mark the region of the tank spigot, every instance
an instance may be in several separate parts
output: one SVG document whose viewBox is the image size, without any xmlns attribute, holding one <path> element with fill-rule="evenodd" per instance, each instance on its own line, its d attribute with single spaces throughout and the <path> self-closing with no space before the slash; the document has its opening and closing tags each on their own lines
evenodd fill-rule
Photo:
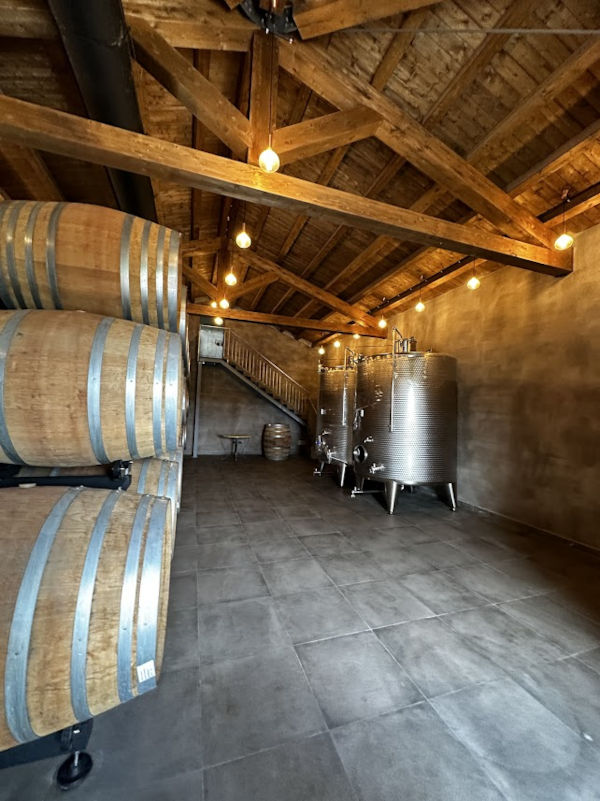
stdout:
<svg viewBox="0 0 600 801">
<path fill-rule="evenodd" d="M 364 438 L 363 443 L 373 443 L 374 441 L 374 437 L 372 436 L 366 436 L 368 437 Z"/>
<path fill-rule="evenodd" d="M 373 464 L 369 469 L 369 473 L 372 474 L 382 471 L 385 469 L 385 465 L 381 463 L 379 464 Z"/>
</svg>

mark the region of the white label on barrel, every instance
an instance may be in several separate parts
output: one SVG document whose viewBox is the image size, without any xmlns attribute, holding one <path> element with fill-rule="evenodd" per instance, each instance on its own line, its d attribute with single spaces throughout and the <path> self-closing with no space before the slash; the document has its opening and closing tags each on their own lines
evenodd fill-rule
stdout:
<svg viewBox="0 0 600 801">
<path fill-rule="evenodd" d="M 155 677 L 156 673 L 154 660 L 151 660 L 141 665 L 137 666 L 137 671 L 138 683 L 142 683 L 147 680 Z"/>
</svg>

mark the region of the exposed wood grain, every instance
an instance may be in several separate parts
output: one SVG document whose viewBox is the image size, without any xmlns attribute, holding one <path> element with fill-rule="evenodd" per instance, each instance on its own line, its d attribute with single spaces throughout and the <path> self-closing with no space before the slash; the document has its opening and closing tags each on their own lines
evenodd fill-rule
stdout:
<svg viewBox="0 0 600 801">
<path fill-rule="evenodd" d="M 251 132 L 248 155 L 248 161 L 253 164 L 257 164 L 259 154 L 267 147 L 269 140 L 269 135 L 275 125 L 276 115 L 278 57 L 278 48 L 273 36 L 268 35 L 261 31 L 257 31 L 254 35 L 252 47 L 252 64 L 250 84 L 249 124 Z"/>
<path fill-rule="evenodd" d="M 362 336 L 370 336 L 384 339 L 386 335 L 381 333 L 378 329 L 364 328 L 357 329 L 357 325 L 339 324 L 334 324 L 324 321 L 309 319 L 294 318 L 281 315 L 274 315 L 231 308 L 223 311 L 219 309 L 219 316 L 225 319 L 231 319 L 279 326 L 287 328 L 299 328 L 311 330 L 332 331 L 343 333 L 355 333 L 359 329 Z M 217 312 L 209 306 L 187 303 L 187 313 L 191 314 L 214 317 Z"/>
<path fill-rule="evenodd" d="M 181 251 L 183 257 L 188 257 L 202 255 L 211 255 L 218 251 L 222 244 L 222 237 L 215 237 L 211 239 L 201 240 L 191 240 L 182 244 Z"/>
<path fill-rule="evenodd" d="M 182 185 L 203 188 L 230 196 L 304 213 L 318 213 L 324 218 L 422 244 L 434 245 L 556 275 L 570 272 L 570 260 L 553 250 L 506 238 L 343 192 L 282 174 L 267 175 L 256 167 L 160 140 L 14 99 L 0 96 L 0 135 L 21 144 L 173 181 Z"/>
<path fill-rule="evenodd" d="M 251 293 L 268 286 L 279 280 L 278 276 L 275 273 L 269 272 L 248 280 L 235 286 L 230 292 L 231 297 L 230 300 L 232 302 L 245 295 Z"/>
<path fill-rule="evenodd" d="M 242 254 L 236 254 L 236 259 L 242 263 L 246 262 L 259 269 L 274 273 L 279 279 L 310 297 L 317 298 L 323 303 L 331 308 L 346 314 L 356 322 L 367 327 L 377 325 L 377 320 L 371 317 L 358 307 L 347 303 L 328 292 L 302 278 L 296 274 L 267 258 L 260 256 L 253 251 L 247 251 Z"/>
<path fill-rule="evenodd" d="M 0 153 L 25 189 L 28 198 L 39 200 L 61 200 L 63 196 L 54 179 L 40 155 L 33 150 L 8 142 L 0 141 Z"/>
<path fill-rule="evenodd" d="M 517 230 L 547 246 L 551 246 L 552 233 L 532 215 L 513 201 L 508 195 L 391 101 L 364 81 L 352 75 L 341 73 L 329 56 L 312 45 L 297 46 L 282 42 L 280 46 L 280 63 L 282 67 L 337 107 L 343 109 L 353 108 L 359 102 L 378 112 L 385 120 L 378 129 L 377 137 L 404 158 L 495 224 L 502 231 L 513 237 Z"/>
<path fill-rule="evenodd" d="M 217 300 L 219 297 L 217 289 L 217 286 L 191 268 L 187 267 L 184 265 L 183 270 L 187 277 L 188 277 L 192 280 L 194 284 L 198 286 L 200 290 L 213 300 Z"/>
<path fill-rule="evenodd" d="M 243 158 L 250 143 L 250 124 L 245 116 L 206 78 L 197 70 L 157 32 L 141 19 L 129 18 L 129 24 L 135 43 L 136 60 L 172 94 L 184 105 L 214 134 L 227 144 L 236 155 Z"/>
<path fill-rule="evenodd" d="M 370 109 L 361 107 L 346 111 L 336 112 L 273 131 L 273 148 L 278 154 L 283 165 L 375 135 L 382 118 Z"/>
<path fill-rule="evenodd" d="M 294 5 L 294 20 L 303 39 L 308 39 L 352 27 L 366 22 L 380 19 L 433 4 L 440 0 L 371 0 L 367 3 L 362 0 L 305 0 Z"/>
</svg>

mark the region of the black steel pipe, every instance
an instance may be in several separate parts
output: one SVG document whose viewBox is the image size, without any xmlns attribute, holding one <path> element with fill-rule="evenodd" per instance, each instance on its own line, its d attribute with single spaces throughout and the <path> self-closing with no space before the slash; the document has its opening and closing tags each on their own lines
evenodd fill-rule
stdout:
<svg viewBox="0 0 600 801">
<path fill-rule="evenodd" d="M 130 41 L 121 0 L 47 0 L 56 23 L 76 79 L 88 114 L 91 119 L 136 132 L 144 133 L 132 73 Z M 156 211 L 151 183 L 148 177 L 110 168 L 108 172 L 119 207 L 123 210 L 147 219 L 156 220 Z"/>
</svg>

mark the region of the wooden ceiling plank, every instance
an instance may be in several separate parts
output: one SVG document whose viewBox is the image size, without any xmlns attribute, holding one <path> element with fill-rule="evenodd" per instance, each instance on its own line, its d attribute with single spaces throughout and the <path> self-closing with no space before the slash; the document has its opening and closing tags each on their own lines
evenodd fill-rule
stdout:
<svg viewBox="0 0 600 801">
<path fill-rule="evenodd" d="M 0 154 L 5 160 L 11 170 L 25 189 L 28 197 L 35 200 L 52 201 L 62 201 L 63 196 L 47 166 L 39 154 L 34 150 L 8 142 L 0 141 Z"/>
<path fill-rule="evenodd" d="M 182 244 L 181 251 L 183 257 L 212 255 L 219 250 L 222 244 L 222 237 L 215 237 L 211 239 L 195 240 L 191 240 Z"/>
<path fill-rule="evenodd" d="M 12 0 L 0 0 L 0 37 L 41 39 L 45 40 L 58 38 L 58 32 L 53 18 L 45 4 L 41 6 L 28 0 L 21 0 L 17 3 Z"/>
<path fill-rule="evenodd" d="M 371 79 L 371 84 L 377 91 L 382 91 L 392 76 L 396 68 L 415 38 L 415 29 L 419 29 L 429 15 L 429 8 L 422 8 L 413 11 L 405 16 L 400 25 L 401 30 L 396 33 Z"/>
<path fill-rule="evenodd" d="M 385 334 L 376 328 L 363 328 L 357 329 L 357 325 L 342 324 L 332 324 L 326 321 L 295 318 L 279 315 L 275 315 L 230 308 L 224 311 L 219 310 L 219 314 L 222 318 L 274 325 L 287 328 L 298 328 L 323 331 L 330 331 L 340 333 L 356 333 L 359 329 L 362 336 L 369 336 L 379 338 L 385 338 Z M 209 306 L 188 303 L 186 313 L 203 316 L 214 317 L 216 311 Z"/>
<path fill-rule="evenodd" d="M 324 304 L 335 310 L 347 315 L 360 325 L 368 327 L 377 325 L 377 321 L 358 307 L 348 303 L 306 280 L 269 259 L 261 256 L 253 251 L 246 251 L 242 254 L 236 254 L 236 260 L 243 262 L 248 262 L 255 268 L 274 273 L 280 280 L 312 298 L 317 298 Z"/>
<path fill-rule="evenodd" d="M 352 143 L 375 135 L 382 118 L 369 108 L 359 107 L 345 111 L 334 112 L 273 131 L 273 148 L 278 153 L 282 165 L 310 157 L 346 144 Z"/>
<path fill-rule="evenodd" d="M 266 174 L 256 167 L 141 134 L 135 133 L 6 96 L 0 96 L 0 136 L 21 145 L 53 152 L 143 174 L 253 202 L 287 209 L 299 213 L 317 213 L 323 218 L 421 244 L 433 245 L 555 275 L 570 273 L 570 259 L 557 251 L 420 214 L 282 174 Z"/>
<path fill-rule="evenodd" d="M 502 231 L 513 237 L 516 229 L 546 246 L 551 246 L 552 233 L 524 208 L 520 207 L 495 184 L 385 96 L 359 77 L 340 72 L 328 54 L 309 44 L 298 46 L 283 42 L 280 46 L 280 63 L 283 68 L 338 108 L 348 109 L 360 102 L 378 112 L 385 120 L 378 129 L 378 138 L 404 158 L 491 221 Z"/>
<path fill-rule="evenodd" d="M 190 49 L 235 52 L 249 52 L 252 36 L 255 29 L 250 22 L 246 25 L 234 24 L 245 22 L 241 16 L 238 20 L 229 19 L 224 22 L 216 22 L 206 18 L 201 12 L 194 19 L 186 20 L 152 17 L 142 14 L 128 15 L 128 20 L 139 19 L 147 23 L 173 47 Z"/>
<path fill-rule="evenodd" d="M 276 117 L 276 103 L 278 91 L 278 81 L 277 77 L 278 69 L 278 47 L 273 36 L 267 34 L 263 31 L 256 31 L 253 38 L 252 49 L 252 63 L 250 85 L 249 123 L 250 133 L 248 156 L 248 161 L 253 164 L 257 164 L 259 155 L 268 145 L 270 131 L 274 128 Z"/>
<path fill-rule="evenodd" d="M 370 0 L 366 2 L 362 0 L 312 0 L 305 0 L 305 2 L 295 4 L 293 17 L 302 38 L 308 39 L 359 25 L 366 22 L 378 20 L 394 15 L 434 4 L 440 0 Z"/>
<path fill-rule="evenodd" d="M 236 156 L 244 158 L 251 139 L 249 121 L 213 84 L 146 22 L 138 18 L 127 18 L 134 39 L 136 60 L 168 91 L 190 110 L 192 114 L 229 147 Z"/>
</svg>

